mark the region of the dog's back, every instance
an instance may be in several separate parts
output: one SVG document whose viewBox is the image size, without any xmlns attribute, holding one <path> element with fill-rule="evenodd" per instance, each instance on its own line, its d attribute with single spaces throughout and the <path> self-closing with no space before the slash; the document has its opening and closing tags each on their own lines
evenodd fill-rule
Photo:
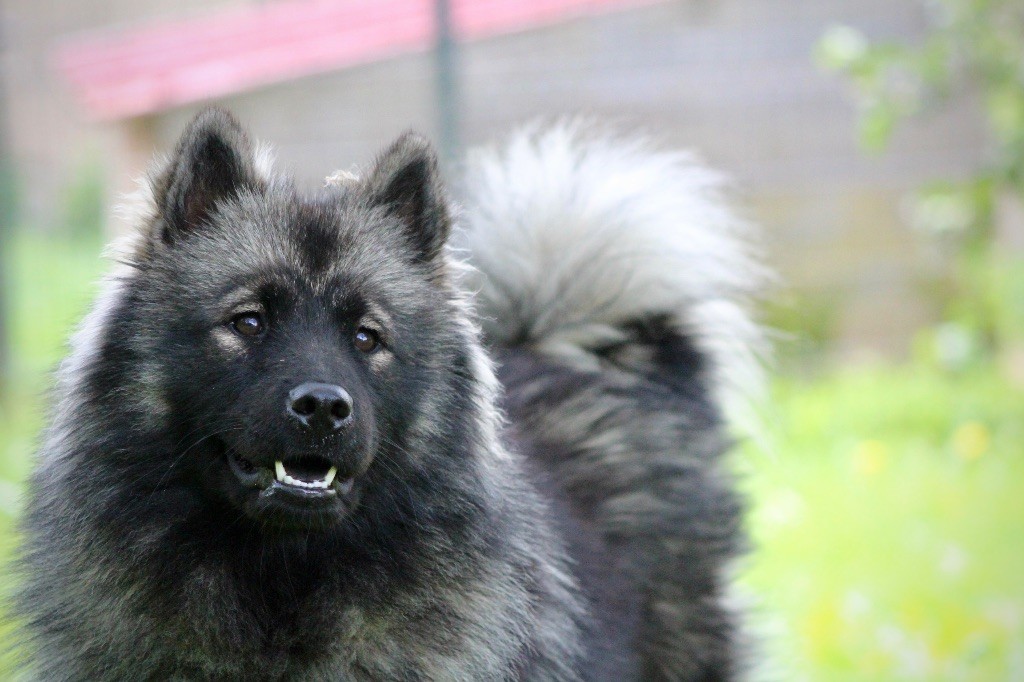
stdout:
<svg viewBox="0 0 1024 682">
<path fill-rule="evenodd" d="M 724 599 L 728 564 L 741 548 L 740 505 L 720 461 L 729 444 L 723 428 L 723 403 L 756 380 L 760 336 L 744 305 L 764 275 L 745 250 L 742 226 L 718 199 L 719 179 L 682 156 L 650 151 L 644 144 L 589 133 L 585 124 L 568 123 L 540 132 L 523 132 L 503 152 L 482 154 L 471 169 L 464 245 L 476 270 L 468 276 L 503 385 L 510 438 L 527 457 L 539 487 L 553 498 L 556 517 L 594 615 L 584 680 L 712 680 L 732 678 L 737 668 L 737 627 Z"/>
</svg>

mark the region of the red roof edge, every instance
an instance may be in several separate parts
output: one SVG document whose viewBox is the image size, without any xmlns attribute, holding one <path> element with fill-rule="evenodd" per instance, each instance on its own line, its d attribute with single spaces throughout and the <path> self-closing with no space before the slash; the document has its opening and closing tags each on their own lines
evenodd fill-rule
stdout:
<svg viewBox="0 0 1024 682">
<path fill-rule="evenodd" d="M 218 11 L 202 17 L 111 32 L 97 32 L 72 37 L 56 47 L 55 64 L 92 117 L 103 120 L 129 118 L 310 75 L 351 67 L 429 48 L 434 36 L 434 3 L 430 0 L 288 0 L 260 6 Z M 582 16 L 649 4 L 663 0 L 452 0 L 453 30 L 459 40 L 468 41 L 529 29 Z"/>
</svg>

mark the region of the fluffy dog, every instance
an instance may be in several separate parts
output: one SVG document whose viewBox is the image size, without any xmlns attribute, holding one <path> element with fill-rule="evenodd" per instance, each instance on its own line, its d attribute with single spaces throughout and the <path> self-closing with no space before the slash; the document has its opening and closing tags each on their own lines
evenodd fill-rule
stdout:
<svg viewBox="0 0 1024 682">
<path fill-rule="evenodd" d="M 717 178 L 686 159 L 567 124 L 520 133 L 504 150 L 479 153 L 466 174 L 464 208 L 458 227 L 430 145 L 412 133 L 397 139 L 367 171 L 306 195 L 273 171 L 230 114 L 214 109 L 199 114 L 147 186 L 134 241 L 75 337 L 59 375 L 52 417 L 30 485 L 20 598 L 32 674 L 43 680 L 724 680 L 739 670 L 735 616 L 724 604 L 728 563 L 741 547 L 740 505 L 722 466 L 724 394 L 755 371 L 759 334 L 746 312 L 746 300 L 762 276 L 741 239 L 742 226 L 718 200 Z"/>
</svg>

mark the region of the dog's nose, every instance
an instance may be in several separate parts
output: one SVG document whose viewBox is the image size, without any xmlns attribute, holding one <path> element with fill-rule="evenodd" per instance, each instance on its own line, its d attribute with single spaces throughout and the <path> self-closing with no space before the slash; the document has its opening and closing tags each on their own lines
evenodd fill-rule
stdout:
<svg viewBox="0 0 1024 682">
<path fill-rule="evenodd" d="M 288 414 L 319 435 L 327 435 L 343 428 L 350 423 L 353 407 L 352 400 L 348 393 L 340 386 L 314 382 L 305 382 L 289 392 L 286 409 Z"/>
</svg>

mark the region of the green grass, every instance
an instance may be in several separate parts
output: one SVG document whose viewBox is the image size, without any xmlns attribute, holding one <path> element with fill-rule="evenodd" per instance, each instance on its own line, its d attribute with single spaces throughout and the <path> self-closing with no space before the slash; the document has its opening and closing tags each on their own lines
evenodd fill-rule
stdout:
<svg viewBox="0 0 1024 682">
<path fill-rule="evenodd" d="M 767 447 L 749 445 L 742 455 L 744 481 L 754 503 L 750 523 L 756 547 L 742 580 L 756 596 L 766 629 L 773 635 L 768 647 L 792 678 L 820 680 L 1024 680 L 1024 393 L 1011 388 L 990 365 L 956 376 L 919 366 L 843 369 L 813 382 L 779 381 L 774 390 L 776 411 L 768 426 Z"/>
<path fill-rule="evenodd" d="M 22 236 L 8 241 L 2 269 L 9 320 L 12 358 L 9 391 L 0 397 L 0 595 L 7 595 L 12 585 L 6 568 L 16 543 L 15 522 L 20 504 L 22 484 L 30 469 L 32 451 L 42 424 L 41 414 L 46 392 L 50 385 L 50 372 L 63 353 L 66 337 L 84 312 L 95 291 L 95 283 L 107 265 L 99 258 L 100 244 L 84 240 L 72 241 L 40 235 Z M 11 653 L 0 647 L 0 679 L 9 679 Z M 0 617 L 0 641 L 8 641 L 11 624 Z"/>
<path fill-rule="evenodd" d="M 70 241 L 45 235 L 22 236 L 8 241 L 9 252 L 5 256 L 4 281 L 0 286 L 8 286 L 6 303 L 9 310 L 12 359 L 11 393 L 0 405 L 0 480 L 17 481 L 22 479 L 28 464 L 27 453 L 37 430 L 40 404 L 49 385 L 50 373 L 63 353 L 68 335 L 85 311 L 96 290 L 96 282 L 108 264 L 99 256 L 100 244 L 86 240 Z"/>
<path fill-rule="evenodd" d="M 1024 680 L 1024 395 L 1004 381 L 993 366 L 983 364 L 957 375 L 920 364 L 839 369 L 814 379 L 778 379 L 762 440 L 739 453 L 742 482 L 752 501 L 750 525 L 756 548 L 744 564 L 740 582 L 755 602 L 755 621 L 776 679 L 842 680 Z M 28 470 L 49 370 L 62 354 L 64 340 L 95 290 L 92 284 L 104 267 L 94 244 L 20 236 L 8 255 L 15 361 L 13 389 L 0 413 L 0 560 L 11 555 L 18 489 Z M 11 625 L 0 622 L 0 639 Z"/>
</svg>

